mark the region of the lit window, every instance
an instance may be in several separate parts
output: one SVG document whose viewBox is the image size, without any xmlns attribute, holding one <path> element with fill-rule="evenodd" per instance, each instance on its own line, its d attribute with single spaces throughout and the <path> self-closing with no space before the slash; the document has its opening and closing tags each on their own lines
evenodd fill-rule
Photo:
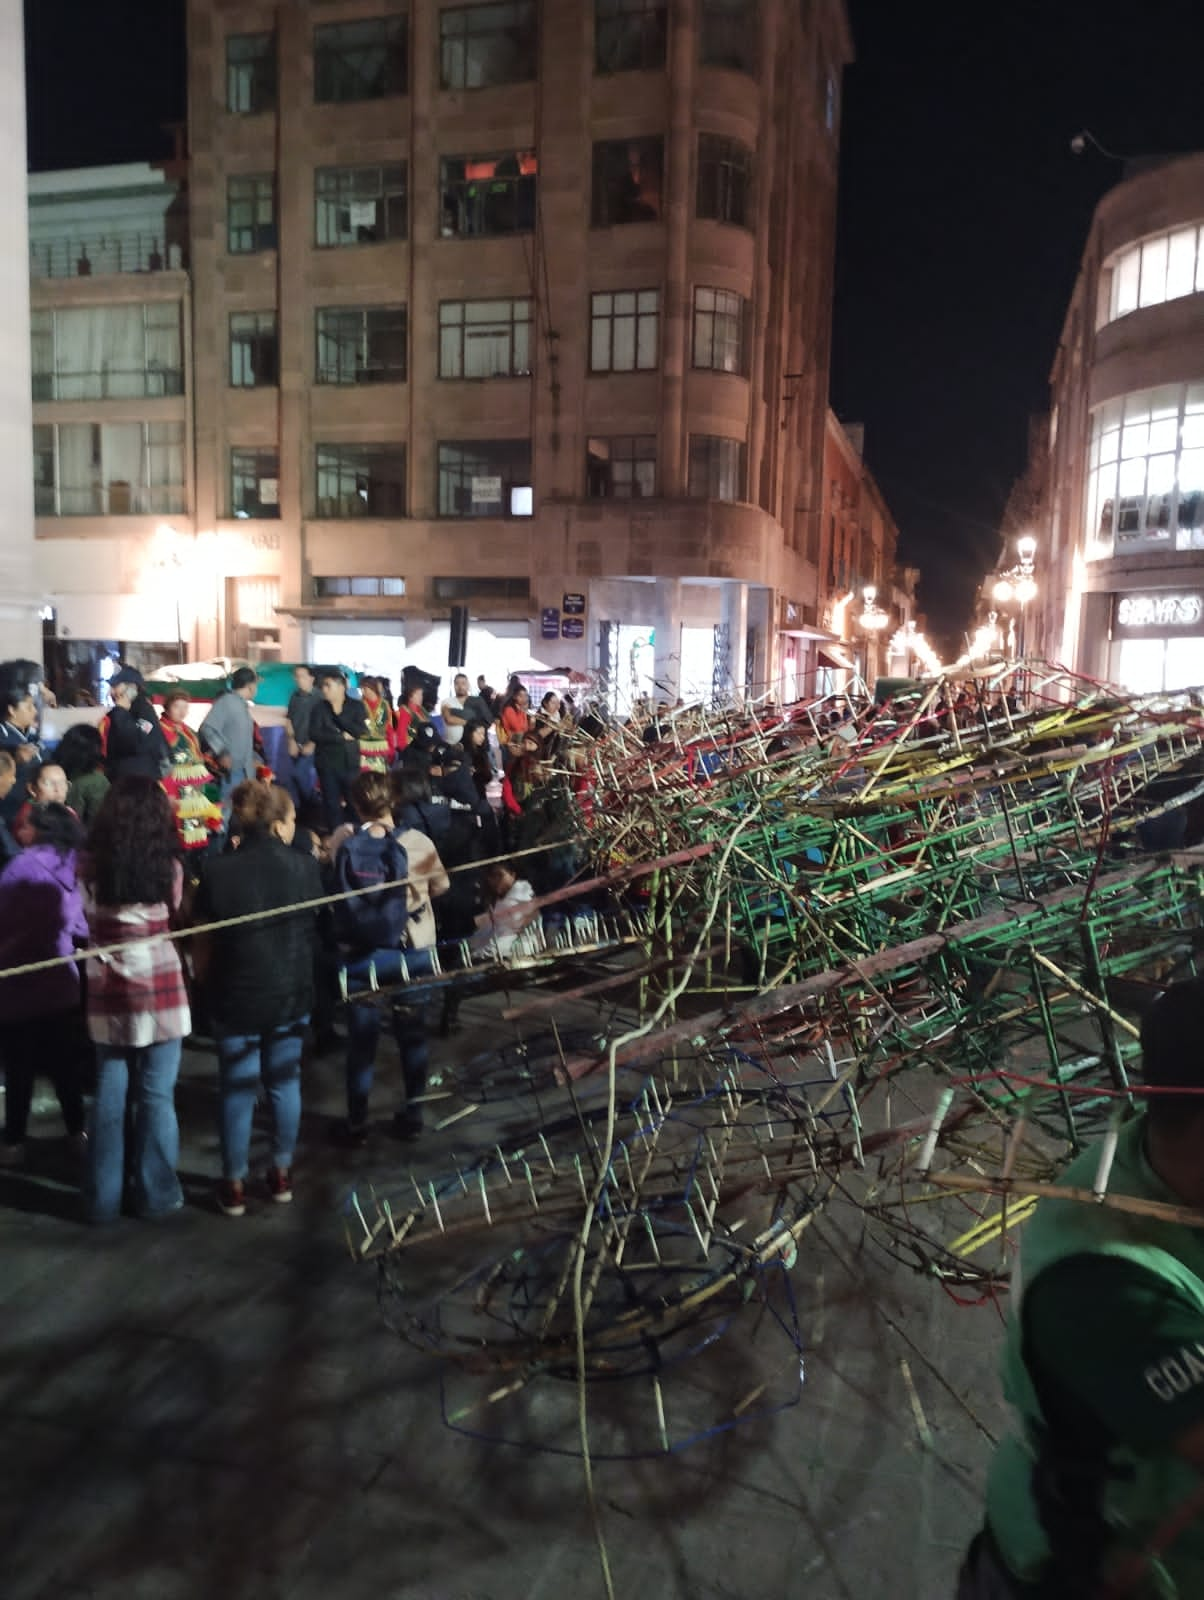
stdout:
<svg viewBox="0 0 1204 1600">
<path fill-rule="evenodd" d="M 314 34 L 314 99 L 320 103 L 347 103 L 405 95 L 408 84 L 408 19 L 404 14 L 315 27 Z"/>
<path fill-rule="evenodd" d="M 324 599 L 346 597 L 363 597 L 386 598 L 403 597 L 406 591 L 404 578 L 377 576 L 362 577 L 340 576 L 314 576 L 313 581 L 313 590 L 315 599 Z"/>
<path fill-rule="evenodd" d="M 693 338 L 693 366 L 697 368 L 740 374 L 745 372 L 744 357 L 746 317 L 746 301 L 737 294 L 710 288 L 696 287 L 694 299 Z"/>
<path fill-rule="evenodd" d="M 440 337 L 439 376 L 446 379 L 506 377 L 528 375 L 531 369 L 530 346 L 532 303 L 529 299 L 516 300 L 443 302 L 439 312 Z"/>
<path fill-rule="evenodd" d="M 657 70 L 664 68 L 666 57 L 667 21 L 666 0 L 595 0 L 595 70 L 601 74 L 632 70 Z"/>
<path fill-rule="evenodd" d="M 699 136 L 696 212 L 698 217 L 751 228 L 752 155 L 749 150 L 735 141 L 720 136 L 704 133 Z"/>
<path fill-rule="evenodd" d="M 691 435 L 689 440 L 688 493 L 691 497 L 733 502 L 744 499 L 745 447 L 741 441 L 717 436 Z"/>
<path fill-rule="evenodd" d="M 230 385 L 234 387 L 272 387 L 278 383 L 278 338 L 276 312 L 232 314 L 230 318 Z"/>
<path fill-rule="evenodd" d="M 398 519 L 406 516 L 406 450 L 403 444 L 316 444 L 315 449 L 316 491 L 315 515 L 319 518 L 350 520 L 364 518 Z"/>
<path fill-rule="evenodd" d="M 438 446 L 438 513 L 440 517 L 496 517 L 532 514 L 530 441 L 524 440 L 463 441 L 441 442 Z"/>
<path fill-rule="evenodd" d="M 509 0 L 505 3 L 482 4 L 443 10 L 440 16 L 441 82 L 445 89 L 471 89 L 527 81 L 536 77 L 537 35 L 535 0 Z"/>
<path fill-rule="evenodd" d="M 656 369 L 658 362 L 659 317 L 659 290 L 600 292 L 591 296 L 590 370 L 594 373 L 620 372 Z"/>
<path fill-rule="evenodd" d="M 1086 513 L 1087 551 L 1089 559 L 1105 558 L 1122 551 L 1204 549 L 1204 384 L 1138 393 L 1099 407 L 1093 414 L 1088 463 Z"/>
<path fill-rule="evenodd" d="M 1136 310 L 1204 291 L 1204 226 L 1192 225 L 1155 236 L 1125 250 L 1112 260 L 1109 304 L 1105 320 L 1115 320 Z"/>
<path fill-rule="evenodd" d="M 380 166 L 321 169 L 316 172 L 315 238 L 318 247 L 350 247 L 405 239 L 407 234 L 407 170 L 404 162 Z"/>
<path fill-rule="evenodd" d="M 230 513 L 233 518 L 279 519 L 279 458 L 278 451 L 235 448 L 230 451 Z"/>
<path fill-rule="evenodd" d="M 184 393 L 181 320 L 181 308 L 178 300 L 125 305 L 68 307 L 31 313 L 31 355 L 34 399 L 40 401 L 72 401 L 176 397 Z"/>
<path fill-rule="evenodd" d="M 43 425 L 34 428 L 34 464 L 35 506 L 38 515 L 126 516 L 182 513 L 187 510 L 185 428 L 183 422 L 156 423 L 123 422 Z"/>
<path fill-rule="evenodd" d="M 254 253 L 276 249 L 277 239 L 274 178 L 269 174 L 228 178 L 227 208 L 228 249 L 230 253 Z"/>
<path fill-rule="evenodd" d="M 325 385 L 351 385 L 405 382 L 407 374 L 407 309 L 403 306 L 320 308 L 316 317 L 316 382 Z"/>
<path fill-rule="evenodd" d="M 534 151 L 512 151 L 504 154 L 442 158 L 440 165 L 441 210 L 441 231 L 443 238 L 456 238 L 505 235 L 533 231 L 536 217 L 537 161 Z"/>
<path fill-rule="evenodd" d="M 591 499 L 617 498 L 625 499 L 654 497 L 656 490 L 656 435 L 631 436 L 590 437 L 587 441 L 587 497 Z"/>
<path fill-rule="evenodd" d="M 231 114 L 250 115 L 275 109 L 277 94 L 276 44 L 274 34 L 262 34 L 229 36 L 226 41 L 227 79 L 227 109 Z"/>
<path fill-rule="evenodd" d="M 600 227 L 657 220 L 661 216 L 663 173 L 663 139 L 642 137 L 595 143 L 593 150 L 593 179 L 592 222 L 594 227 Z"/>
<path fill-rule="evenodd" d="M 700 0 L 700 57 L 703 65 L 729 69 L 755 77 L 758 71 L 760 42 L 757 0 Z"/>
</svg>

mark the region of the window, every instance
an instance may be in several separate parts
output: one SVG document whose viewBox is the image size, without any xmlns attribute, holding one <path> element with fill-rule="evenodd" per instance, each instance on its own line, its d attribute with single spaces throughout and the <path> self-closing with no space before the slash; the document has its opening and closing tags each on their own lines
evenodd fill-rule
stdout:
<svg viewBox="0 0 1204 1600">
<path fill-rule="evenodd" d="M 398 577 L 314 576 L 313 581 L 313 592 L 316 599 L 347 597 L 402 597 L 406 594 L 405 579 Z"/>
<path fill-rule="evenodd" d="M 438 515 L 442 517 L 496 517 L 508 515 L 530 515 L 532 511 L 530 441 L 509 440 L 441 442 L 438 447 Z"/>
<path fill-rule="evenodd" d="M 408 86 L 408 18 L 401 14 L 350 22 L 317 26 L 314 31 L 314 96 L 317 103 L 348 103 L 404 95 Z"/>
<path fill-rule="evenodd" d="M 649 498 L 656 494 L 656 435 L 592 437 L 587 440 L 587 497 L 591 499 L 620 498 Z"/>
<path fill-rule="evenodd" d="M 316 381 L 320 384 L 343 385 L 405 382 L 407 375 L 407 308 L 401 305 L 380 307 L 324 308 L 318 310 L 316 320 L 317 353 L 316 360 Z"/>
<path fill-rule="evenodd" d="M 1204 226 L 1192 226 L 1154 237 L 1128 249 L 1112 260 L 1110 298 L 1106 320 L 1114 320 L 1135 310 L 1196 293 L 1204 293 Z"/>
<path fill-rule="evenodd" d="M 464 577 L 434 577 L 432 585 L 433 599 L 444 601 L 487 599 L 527 600 L 530 595 L 530 583 L 528 579 L 468 576 Z"/>
<path fill-rule="evenodd" d="M 1204 550 L 1204 384 L 1150 390 L 1110 402 L 1093 412 L 1087 490 L 1087 558 L 1097 559 L 1132 550 Z"/>
<path fill-rule="evenodd" d="M 230 318 L 230 386 L 235 387 L 272 387 L 278 383 L 278 337 L 276 312 L 233 313 Z"/>
<path fill-rule="evenodd" d="M 591 326 L 590 371 L 596 373 L 654 370 L 658 365 L 659 290 L 596 293 L 591 298 Z"/>
<path fill-rule="evenodd" d="M 656 70 L 665 67 L 667 28 L 666 0 L 595 0 L 595 70 L 601 74 L 630 70 Z"/>
<path fill-rule="evenodd" d="M 715 436 L 691 435 L 689 440 L 688 493 L 691 497 L 733 502 L 744 499 L 745 447 L 741 441 Z"/>
<path fill-rule="evenodd" d="M 275 249 L 277 242 L 275 206 L 275 187 L 273 177 L 269 174 L 229 178 L 227 207 L 228 247 L 230 253 L 252 253 Z"/>
<path fill-rule="evenodd" d="M 230 450 L 230 515 L 235 518 L 273 519 L 279 517 L 279 459 L 277 449 L 265 450 L 234 448 Z"/>
<path fill-rule="evenodd" d="M 760 36 L 757 0 L 700 0 L 701 12 L 700 57 L 703 65 L 723 68 L 757 76 L 759 63 Z"/>
<path fill-rule="evenodd" d="M 181 310 L 177 301 L 125 305 L 77 307 L 31 313 L 31 351 L 34 400 L 39 401 L 70 401 L 179 396 L 184 393 Z"/>
<path fill-rule="evenodd" d="M 439 377 L 449 379 L 523 376 L 530 373 L 530 346 L 532 303 L 529 299 L 490 301 L 445 302 L 440 305 Z"/>
<path fill-rule="evenodd" d="M 535 221 L 537 189 L 537 159 L 534 151 L 513 151 L 500 156 L 447 157 L 440 161 L 441 213 L 441 233 L 444 238 L 506 235 L 533 231 Z"/>
<path fill-rule="evenodd" d="M 466 89 L 529 81 L 536 75 L 537 30 L 534 0 L 511 0 L 507 3 L 482 4 L 443 10 L 440 17 L 441 55 L 441 81 L 443 88 Z"/>
<path fill-rule="evenodd" d="M 745 373 L 744 355 L 746 319 L 746 301 L 737 294 L 712 288 L 696 287 L 694 297 L 692 364 L 696 368 L 739 374 Z"/>
<path fill-rule="evenodd" d="M 317 444 L 315 452 L 316 478 L 316 515 L 321 518 L 400 518 L 406 516 L 406 450 L 403 444 Z"/>
<path fill-rule="evenodd" d="M 248 115 L 273 110 L 276 104 L 277 89 L 276 42 L 272 33 L 228 36 L 226 42 L 227 84 L 227 109 L 231 114 Z"/>
<path fill-rule="evenodd" d="M 747 149 L 735 141 L 712 134 L 700 134 L 699 139 L 696 211 L 698 217 L 751 228 L 752 155 Z"/>
<path fill-rule="evenodd" d="M 42 425 L 34 428 L 35 505 L 38 515 L 99 516 L 171 514 L 187 511 L 185 423 L 133 423 Z"/>
<path fill-rule="evenodd" d="M 316 172 L 316 242 L 319 247 L 346 247 L 406 239 L 407 229 L 407 171 L 405 162 L 380 166 L 320 169 Z"/>
<path fill-rule="evenodd" d="M 593 185 L 592 224 L 597 227 L 654 220 L 660 218 L 663 168 L 663 140 L 659 137 L 597 142 L 593 148 Z"/>
</svg>

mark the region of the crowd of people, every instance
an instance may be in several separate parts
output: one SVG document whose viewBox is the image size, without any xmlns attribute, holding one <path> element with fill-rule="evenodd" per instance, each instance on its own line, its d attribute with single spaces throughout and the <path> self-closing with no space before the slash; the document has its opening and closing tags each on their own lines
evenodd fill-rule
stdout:
<svg viewBox="0 0 1204 1600">
<path fill-rule="evenodd" d="M 226 1216 L 244 1216 L 250 1196 L 287 1203 L 301 1122 L 303 1057 L 341 1047 L 345 1056 L 346 1114 L 328 1128 L 332 1140 L 354 1149 L 368 1140 L 378 1038 L 387 1022 L 400 1049 L 402 1088 L 390 1131 L 405 1140 L 420 1134 L 437 971 L 532 950 L 541 912 L 531 903 L 577 871 L 572 795 L 556 766 L 574 722 L 573 705 L 547 693 L 534 710 L 518 678 L 501 694 L 461 673 L 438 706 L 430 679 L 406 674 L 396 707 L 388 680 L 371 676 L 351 686 L 342 670 L 300 667 L 286 714 L 287 781 L 274 780 L 251 709 L 258 685 L 253 668 L 239 668 L 194 730 L 187 693 L 172 688 L 157 708 L 137 671 L 125 666 L 112 677 L 112 704 L 98 726 L 74 724 L 51 753 L 40 745 L 34 688 L 23 677 L 0 680 L 0 975 L 0 1059 L 7 1089 L 0 1166 L 24 1164 L 35 1078 L 45 1074 L 58 1096 L 66 1138 L 79 1162 L 85 1216 L 101 1224 L 123 1213 L 157 1217 L 182 1207 L 175 1093 L 185 1039 L 212 1040 L 217 1061 L 219 1172 L 215 1203 Z M 254 1186 L 250 1176 L 251 1121 L 261 1093 L 271 1118 L 271 1161 Z M 442 1032 L 456 1027 L 455 989 L 443 986 Z"/>
</svg>

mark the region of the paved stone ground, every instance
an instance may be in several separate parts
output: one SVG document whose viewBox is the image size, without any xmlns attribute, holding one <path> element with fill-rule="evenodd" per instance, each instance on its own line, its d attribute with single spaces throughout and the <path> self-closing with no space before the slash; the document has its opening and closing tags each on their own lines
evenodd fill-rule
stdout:
<svg viewBox="0 0 1204 1600">
<path fill-rule="evenodd" d="M 463 1127 L 427 1136 L 413 1155 L 384 1140 L 360 1156 L 328 1151 L 321 1123 L 338 1108 L 338 1061 L 308 1067 L 305 1141 L 293 1207 L 259 1206 L 240 1222 L 220 1217 L 211 1204 L 217 1153 L 213 1058 L 189 1051 L 179 1093 L 188 1207 L 166 1223 L 81 1227 L 53 1112 L 42 1114 L 29 1172 L 0 1175 L 0 1585 L 4 1600 L 573 1600 L 603 1594 L 578 1461 L 483 1444 L 449 1430 L 440 1419 L 438 1367 L 383 1327 L 371 1273 L 348 1260 L 340 1214 L 350 1184 L 370 1177 L 385 1184 L 401 1164 L 442 1171 Z M 951 1596 L 958 1558 L 977 1522 L 988 1442 L 957 1397 L 993 1432 L 1002 1416 L 995 1370 L 1000 1321 L 993 1307 L 962 1309 L 861 1242 L 857 1217 L 831 1210 L 808 1239 L 794 1277 L 805 1341 L 805 1381 L 799 1405 L 664 1459 L 596 1467 L 597 1490 L 619 1600 L 869 1600 Z M 722 1342 L 672 1398 L 676 1430 L 704 1423 L 707 1384 L 748 1387 L 758 1374 L 781 1377 L 790 1346 L 742 1336 Z M 467 1055 L 497 1040 L 496 1006 L 484 999 L 465 1006 L 465 1034 L 438 1049 Z M 932 1445 L 924 1444 L 900 1363 L 906 1358 Z M 397 1068 L 382 1047 L 381 1110 Z"/>
</svg>

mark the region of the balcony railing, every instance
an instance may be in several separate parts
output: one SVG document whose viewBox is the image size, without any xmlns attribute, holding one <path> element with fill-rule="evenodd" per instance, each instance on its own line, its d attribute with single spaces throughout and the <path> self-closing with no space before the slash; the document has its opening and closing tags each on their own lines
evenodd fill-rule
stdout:
<svg viewBox="0 0 1204 1600">
<path fill-rule="evenodd" d="M 71 237 L 42 241 L 30 241 L 30 273 L 32 278 L 39 279 L 183 270 L 187 265 L 186 252 L 180 243 L 170 243 L 155 235 L 133 233 L 98 236 L 89 238 Z"/>
<path fill-rule="evenodd" d="M 157 368 L 146 370 L 109 369 L 91 373 L 33 373 L 33 398 L 35 402 L 108 400 L 179 397 L 184 393 L 183 372 L 175 369 Z"/>
</svg>

